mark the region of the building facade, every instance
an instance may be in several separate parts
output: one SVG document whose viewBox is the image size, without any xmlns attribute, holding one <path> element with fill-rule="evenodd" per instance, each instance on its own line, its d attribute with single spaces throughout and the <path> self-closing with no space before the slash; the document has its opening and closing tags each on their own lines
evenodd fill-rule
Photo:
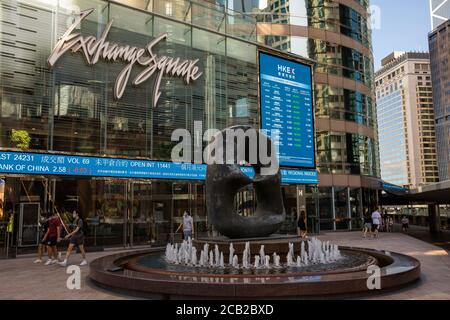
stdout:
<svg viewBox="0 0 450 320">
<path fill-rule="evenodd" d="M 433 89 L 434 109 L 437 142 L 438 164 L 440 182 L 450 180 L 450 90 L 450 64 L 450 20 L 448 20 L 429 34 L 429 44 Z"/>
<path fill-rule="evenodd" d="M 284 183 L 282 191 L 288 218 L 281 232 L 295 232 L 295 212 L 306 209 L 310 231 L 359 228 L 363 211 L 376 205 L 381 184 L 379 166 L 375 110 L 372 88 L 373 64 L 369 22 L 366 1 L 267 1 L 267 7 L 256 1 L 152 1 L 74 1 L 6 0 L 1 3 L 2 28 L 0 50 L 0 145 L 1 151 L 38 153 L 48 161 L 59 161 L 57 156 L 76 156 L 93 157 L 100 162 L 104 156 L 119 165 L 125 160 L 160 161 L 151 164 L 164 168 L 171 157 L 173 130 L 183 128 L 193 133 L 194 121 L 200 122 L 205 130 L 211 128 L 221 129 L 238 124 L 260 125 L 257 54 L 259 47 L 311 58 L 317 61 L 314 72 L 315 86 L 316 140 L 319 185 L 304 183 Z M 88 244 L 117 245 L 162 244 L 172 239 L 186 209 L 192 212 L 199 236 L 211 233 L 205 209 L 205 188 L 203 179 L 114 177 L 111 172 L 100 176 L 89 176 L 89 172 L 78 169 L 72 174 L 60 173 L 28 175 L 0 173 L 4 186 L 1 221 L 5 227 L 11 216 L 15 217 L 15 231 L 9 243 L 21 248 L 36 246 L 36 227 L 39 213 L 57 210 L 64 217 L 67 212 L 77 209 L 89 224 Z M 204 75 L 188 84 L 178 77 L 162 76 L 157 103 L 153 107 L 154 83 L 125 87 L 124 91 L 117 90 L 117 77 L 126 64 L 99 60 L 93 65 L 89 51 L 63 54 L 52 69 L 47 60 L 59 39 L 84 11 L 94 9 L 73 31 L 81 34 L 86 42 L 92 37 L 101 38 L 109 21 L 113 20 L 106 41 L 141 48 L 160 35 L 167 33 L 167 39 L 154 46 L 158 56 L 177 57 L 195 62 Z M 248 188 L 236 196 L 236 206 L 245 214 L 250 214 L 254 200 L 252 190 Z M 113 99 L 120 92 L 121 99 Z"/>
<path fill-rule="evenodd" d="M 394 52 L 382 60 L 382 67 L 376 74 L 375 79 L 377 103 L 377 113 L 380 150 L 381 174 L 382 179 L 390 183 L 405 187 L 414 188 L 431 183 L 438 182 L 436 146 L 436 137 L 434 125 L 434 117 L 430 63 L 428 53 L 416 53 Z"/>
<path fill-rule="evenodd" d="M 431 25 L 431 29 L 433 30 L 449 19 L 450 19 L 450 0 L 429 0 L 430 4 Z"/>
<path fill-rule="evenodd" d="M 285 51 L 308 57 L 316 61 L 315 72 L 316 141 L 319 176 L 319 201 L 322 205 L 319 211 L 320 229 L 344 229 L 349 228 L 348 211 L 352 217 L 353 227 L 359 225 L 357 217 L 362 210 L 367 210 L 377 203 L 377 191 L 380 180 L 375 102 L 373 92 L 373 64 L 370 17 L 368 13 L 369 2 L 364 0 L 358 1 L 337 0 L 333 1 L 309 1 L 269 0 L 259 2 L 258 7 L 246 12 L 256 18 L 258 42 Z M 359 201 L 364 208 L 354 207 Z M 357 190 L 361 188 L 363 192 L 359 195 Z M 327 206 L 332 203 L 336 205 Z"/>
</svg>

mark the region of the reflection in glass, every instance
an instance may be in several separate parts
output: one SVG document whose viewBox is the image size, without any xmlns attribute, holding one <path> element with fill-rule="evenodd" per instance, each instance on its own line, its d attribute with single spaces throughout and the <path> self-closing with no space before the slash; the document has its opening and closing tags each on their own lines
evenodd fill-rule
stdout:
<svg viewBox="0 0 450 320">
<path fill-rule="evenodd" d="M 334 208 L 333 199 L 333 194 L 332 187 L 319 187 L 318 190 L 319 212 L 320 224 L 320 230 L 334 230 L 334 217 L 333 206 Z"/>
<path fill-rule="evenodd" d="M 336 230 L 345 230 L 349 228 L 349 215 L 350 217 L 348 198 L 348 193 L 347 187 L 339 187 L 335 186 L 334 189 L 334 196 L 335 214 Z"/>
</svg>

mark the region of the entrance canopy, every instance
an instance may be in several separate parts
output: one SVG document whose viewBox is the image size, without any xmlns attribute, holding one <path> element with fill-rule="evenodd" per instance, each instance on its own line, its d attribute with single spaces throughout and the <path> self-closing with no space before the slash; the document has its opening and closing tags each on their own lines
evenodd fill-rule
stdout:
<svg viewBox="0 0 450 320">
<path fill-rule="evenodd" d="M 381 200 L 383 205 L 406 205 L 414 203 L 419 204 L 450 204 L 450 180 L 442 182 L 420 187 L 417 189 L 411 190 L 399 187 L 396 188 L 389 184 L 383 184 L 383 190 L 386 193 L 382 195 Z"/>
</svg>

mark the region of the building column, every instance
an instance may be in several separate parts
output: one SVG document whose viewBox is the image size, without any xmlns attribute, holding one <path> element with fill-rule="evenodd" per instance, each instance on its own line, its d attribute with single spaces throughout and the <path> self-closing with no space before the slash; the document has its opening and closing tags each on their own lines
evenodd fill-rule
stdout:
<svg viewBox="0 0 450 320">
<path fill-rule="evenodd" d="M 428 207 L 429 223 L 430 233 L 435 234 L 440 232 L 440 218 L 438 205 L 434 204 L 429 204 Z"/>
<path fill-rule="evenodd" d="M 349 221 L 348 228 L 348 230 L 352 231 L 352 211 L 350 197 L 351 196 L 350 192 L 350 188 L 348 186 L 347 188 L 347 213 Z"/>
<path fill-rule="evenodd" d="M 336 218 L 335 201 L 335 190 L 333 185 L 331 189 L 332 197 L 332 215 L 333 223 L 332 221 L 333 227 L 333 231 L 336 231 Z"/>
</svg>

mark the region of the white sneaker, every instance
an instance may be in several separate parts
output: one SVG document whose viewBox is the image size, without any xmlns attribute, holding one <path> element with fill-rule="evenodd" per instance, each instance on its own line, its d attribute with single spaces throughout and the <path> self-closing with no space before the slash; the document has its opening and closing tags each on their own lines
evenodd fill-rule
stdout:
<svg viewBox="0 0 450 320">
<path fill-rule="evenodd" d="M 83 260 L 80 264 L 80 266 L 86 266 L 88 264 L 86 260 Z"/>
<path fill-rule="evenodd" d="M 64 261 L 57 263 L 62 267 L 66 267 L 67 265 L 67 260 L 64 260 Z"/>
<path fill-rule="evenodd" d="M 52 264 L 56 264 L 60 262 L 56 259 L 54 259 L 53 261 L 52 259 Z"/>
<path fill-rule="evenodd" d="M 33 263 L 35 264 L 42 263 L 42 260 L 40 259 L 36 259 Z"/>
<path fill-rule="evenodd" d="M 48 259 L 44 265 L 47 266 L 51 264 L 52 264 L 53 259 L 52 261 L 52 259 Z"/>
</svg>

